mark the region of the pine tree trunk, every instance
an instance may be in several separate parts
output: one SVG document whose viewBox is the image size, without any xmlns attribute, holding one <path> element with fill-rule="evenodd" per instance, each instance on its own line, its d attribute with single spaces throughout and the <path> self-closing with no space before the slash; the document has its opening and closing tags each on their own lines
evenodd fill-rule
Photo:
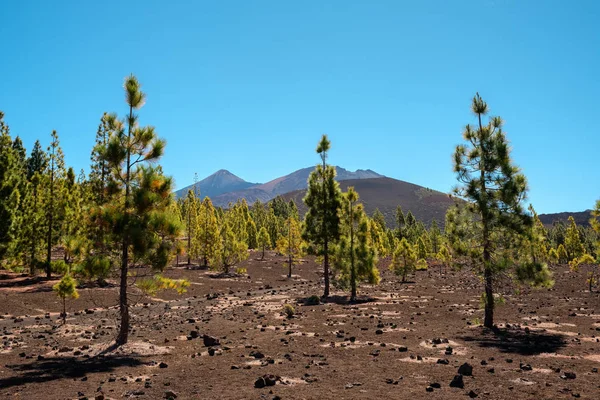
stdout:
<svg viewBox="0 0 600 400">
<path fill-rule="evenodd" d="M 481 160 L 482 165 L 479 166 L 480 170 L 481 192 L 480 209 L 482 204 L 484 208 L 480 210 L 483 229 L 483 254 L 484 272 L 485 294 L 485 305 L 484 326 L 488 328 L 492 329 L 494 325 L 494 304 L 493 281 L 493 273 L 491 264 L 490 241 L 489 222 L 490 224 L 487 208 L 488 206 L 487 201 L 486 175 L 485 177 L 486 166 L 483 162 L 483 156 Z M 478 114 L 479 129 L 481 133 L 483 130 L 481 119 L 481 114 Z"/>
<path fill-rule="evenodd" d="M 33 222 L 32 230 L 31 247 L 30 276 L 34 276 L 36 272 L 36 251 L 37 229 L 37 224 Z M 37 210 L 37 185 L 34 184 L 33 190 L 34 202 L 34 210 Z"/>
<path fill-rule="evenodd" d="M 127 266 L 128 258 L 128 244 L 126 239 L 124 239 L 123 244 L 121 264 L 119 305 L 120 311 L 120 329 L 116 341 L 117 347 L 126 344 L 128 340 L 129 326 L 129 314 L 127 292 L 127 280 L 128 270 Z"/>
<path fill-rule="evenodd" d="M 191 265 L 191 204 L 189 204 L 188 207 L 188 249 L 187 253 L 188 253 L 187 265 Z"/>
<path fill-rule="evenodd" d="M 54 214 L 53 216 L 54 195 L 53 197 L 54 189 L 54 158 L 52 158 L 51 174 L 50 187 L 50 206 L 48 218 L 48 221 L 47 246 L 46 274 L 48 279 L 51 278 L 51 262 L 52 240 L 53 220 Z M 54 154 L 54 148 L 53 150 L 53 156 Z"/>
<path fill-rule="evenodd" d="M 262 248 L 262 252 L 261 261 L 264 260 L 265 254 L 265 247 L 263 244 Z"/>
<path fill-rule="evenodd" d="M 494 325 L 494 306 L 493 283 L 493 276 L 490 267 L 486 266 L 484 271 L 485 289 L 485 307 L 484 326 L 491 329 Z"/>
<path fill-rule="evenodd" d="M 203 257 L 204 267 L 207 267 L 208 265 L 207 249 L 208 245 L 208 218 L 209 216 L 208 211 L 208 207 L 206 207 L 205 215 L 204 236 L 204 241 L 203 245 L 204 251 Z"/>
<path fill-rule="evenodd" d="M 351 282 L 351 302 L 355 302 L 357 297 L 356 278 L 355 264 L 354 255 L 354 234 L 353 227 L 354 229 L 353 216 L 354 211 L 352 205 L 350 203 L 350 254 L 351 264 L 350 262 L 351 270 L 351 278 L 350 276 Z"/>
<path fill-rule="evenodd" d="M 289 261 L 289 265 L 288 278 L 291 278 L 292 276 L 292 242 L 291 221 L 291 217 L 289 217 L 288 232 L 288 243 Z"/>
<path fill-rule="evenodd" d="M 327 238 L 324 242 L 324 277 L 325 281 L 324 282 L 325 284 L 323 298 L 328 298 L 330 294 L 329 270 L 328 244 Z"/>
<path fill-rule="evenodd" d="M 328 244 L 328 240 L 327 233 L 325 228 L 326 226 L 325 217 L 323 214 L 323 230 L 322 234 L 324 235 L 324 273 L 325 285 L 323 298 L 329 297 L 330 292 L 329 269 Z M 326 200 L 326 191 L 325 173 L 326 165 L 325 158 L 322 158 L 323 163 L 322 168 L 322 186 L 323 202 L 323 206 L 325 206 Z M 322 211 L 325 212 L 325 210 Z"/>
<path fill-rule="evenodd" d="M 119 308 L 120 308 L 120 326 L 118 335 L 116 339 L 116 345 L 119 346 L 126 344 L 128 340 L 129 326 L 129 313 L 127 293 L 128 258 L 129 239 L 127 229 L 125 229 L 122 240 L 122 255 L 121 260 L 120 283 Z M 130 188 L 130 178 L 131 166 L 130 162 L 131 144 L 131 134 L 132 128 L 131 124 L 132 116 L 132 108 L 130 105 L 130 112 L 128 134 L 126 168 L 125 191 L 125 215 L 126 219 L 125 224 L 129 226 Z"/>
<path fill-rule="evenodd" d="M 67 324 L 66 323 L 66 297 L 63 297 L 63 315 L 62 313 L 63 321 L 63 325 Z"/>
</svg>

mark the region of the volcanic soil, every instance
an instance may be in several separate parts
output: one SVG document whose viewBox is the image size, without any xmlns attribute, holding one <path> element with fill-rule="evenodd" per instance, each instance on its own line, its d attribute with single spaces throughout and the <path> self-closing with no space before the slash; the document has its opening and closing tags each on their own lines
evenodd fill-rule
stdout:
<svg viewBox="0 0 600 400">
<path fill-rule="evenodd" d="M 350 399 L 541 399 L 600 398 L 600 294 L 587 292 L 584 276 L 570 271 L 567 266 L 552 266 L 556 283 L 553 289 L 534 290 L 500 282 L 506 303 L 496 308 L 497 331 L 482 329 L 483 313 L 480 307 L 481 281 L 469 271 L 439 271 L 438 266 L 419 272 L 404 284 L 386 268 L 390 260 L 380 261 L 382 280 L 379 286 L 361 285 L 359 302 L 348 304 L 347 292 L 335 290 L 327 303 L 306 306 L 307 297 L 322 294 L 322 270 L 312 257 L 306 257 L 288 280 L 284 257 L 269 252 L 263 261 L 253 252 L 243 264 L 248 274 L 223 276 L 202 268 L 181 266 L 168 268 L 166 276 L 190 280 L 188 292 L 182 295 L 166 291 L 152 297 L 142 296 L 132 286 L 132 328 L 129 345 L 116 349 L 111 346 L 117 331 L 117 287 L 82 286 L 78 300 L 68 301 L 68 319 L 63 326 L 60 317 L 62 304 L 50 288 L 57 281 L 5 272 L 0 273 L 0 397 L 18 399 Z M 296 314 L 290 318 L 283 314 L 284 304 L 292 304 Z"/>
</svg>

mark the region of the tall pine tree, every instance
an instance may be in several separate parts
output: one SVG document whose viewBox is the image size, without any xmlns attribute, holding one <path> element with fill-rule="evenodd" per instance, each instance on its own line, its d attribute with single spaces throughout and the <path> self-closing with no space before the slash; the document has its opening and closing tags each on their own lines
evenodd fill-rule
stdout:
<svg viewBox="0 0 600 400">
<path fill-rule="evenodd" d="M 509 144 L 502 129 L 502 121 L 500 117 L 491 117 L 486 125 L 482 122 L 488 111 L 487 105 L 477 93 L 472 102 L 472 110 L 476 116 L 478 124 L 475 126 L 467 125 L 463 134 L 466 144 L 457 146 L 454 156 L 454 170 L 460 185 L 455 191 L 456 195 L 466 200 L 470 209 L 476 216 L 476 220 L 471 223 L 472 230 L 475 234 L 472 242 L 477 250 L 470 253 L 483 272 L 485 308 L 484 326 L 490 328 L 494 327 L 494 284 L 495 276 L 512 263 L 498 262 L 500 256 L 495 256 L 503 250 L 498 248 L 500 235 L 506 233 L 524 234 L 532 223 L 532 217 L 525 212 L 523 205 L 527 192 L 526 178 L 511 161 Z"/>
<path fill-rule="evenodd" d="M 315 170 L 309 175 L 307 193 L 303 200 L 308 208 L 305 218 L 303 237 L 306 241 L 314 245 L 318 255 L 323 256 L 323 264 L 325 285 L 323 297 L 328 297 L 330 293 L 330 286 L 329 257 L 332 250 L 332 246 L 339 238 L 340 234 L 339 227 L 340 222 L 338 211 L 341 205 L 341 191 L 335 178 L 336 174 L 335 168 L 327 164 L 328 152 L 331 146 L 327 136 L 323 135 L 315 151 L 319 154 L 322 163 L 316 166 Z"/>
<path fill-rule="evenodd" d="M 46 193 L 45 198 L 46 202 L 45 206 L 46 210 L 46 272 L 47 278 L 51 278 L 52 269 L 51 260 L 53 246 L 58 243 L 60 233 L 64 218 L 64 188 L 65 168 L 64 157 L 57 132 L 54 130 L 51 135 L 51 142 L 47 150 L 49 159 L 47 173 L 44 180 Z"/>
<path fill-rule="evenodd" d="M 358 203 L 359 196 L 352 186 L 342 195 L 341 222 L 341 236 L 336 249 L 334 267 L 339 274 L 338 283 L 345 287 L 350 287 L 351 293 L 350 301 L 354 302 L 357 298 L 357 287 L 359 282 L 366 281 L 371 284 L 378 284 L 380 280 L 379 272 L 376 266 L 377 258 L 375 249 L 371 246 L 369 234 L 368 219 L 364 211 L 362 204 Z"/>
<path fill-rule="evenodd" d="M 120 255 L 119 267 L 120 271 L 119 296 L 120 324 L 116 345 L 127 344 L 130 328 L 130 319 L 128 299 L 128 280 L 130 263 L 137 262 L 160 271 L 166 266 L 173 251 L 172 239 L 180 233 L 181 229 L 169 211 L 169 207 L 173 199 L 171 194 L 173 187 L 172 179 L 163 175 L 160 166 L 144 165 L 157 162 L 164 152 L 165 142 L 158 138 L 153 127 L 141 127 L 138 123 L 138 116 L 133 112 L 144 106 L 145 96 L 137 79 L 132 75 L 124 80 L 125 97 L 128 108 L 128 114 L 124 122 L 117 119 L 115 114 L 108 115 L 108 126 L 112 133 L 105 146 L 99 146 L 100 157 L 108 163 L 111 170 L 108 182 L 108 193 L 111 199 L 99 209 L 98 221 L 111 227 L 115 250 L 119 249 Z"/>
</svg>

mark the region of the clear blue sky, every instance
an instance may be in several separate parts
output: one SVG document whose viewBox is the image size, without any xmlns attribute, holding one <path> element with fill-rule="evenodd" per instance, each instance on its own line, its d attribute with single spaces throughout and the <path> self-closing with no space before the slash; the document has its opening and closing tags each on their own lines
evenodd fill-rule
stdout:
<svg viewBox="0 0 600 400">
<path fill-rule="evenodd" d="M 37 137 L 47 146 L 52 128 L 58 130 L 69 166 L 88 169 L 90 152 L 99 120 L 104 111 L 126 113 L 122 90 L 123 77 L 134 72 L 147 92 L 147 104 L 140 112 L 140 123 L 154 125 L 168 143 L 163 163 L 164 170 L 175 177 L 178 188 L 192 183 L 195 171 L 202 178 L 223 167 L 249 181 L 262 182 L 318 162 L 314 149 L 321 134 L 328 133 L 333 143 L 329 161 L 349 169 L 369 168 L 385 175 L 448 192 L 456 181 L 451 169 L 451 155 L 465 124 L 475 122 L 468 105 L 478 90 L 494 113 L 505 118 L 505 129 L 514 148 L 514 158 L 530 180 L 530 200 L 539 212 L 575 211 L 591 208 L 600 194 L 600 123 L 600 1 L 485 0 L 429 1 L 320 1 L 41 1 L 7 0 L 2 2 L 0 30 L 0 106 L 14 135 L 21 135 L 29 151 Z"/>
</svg>

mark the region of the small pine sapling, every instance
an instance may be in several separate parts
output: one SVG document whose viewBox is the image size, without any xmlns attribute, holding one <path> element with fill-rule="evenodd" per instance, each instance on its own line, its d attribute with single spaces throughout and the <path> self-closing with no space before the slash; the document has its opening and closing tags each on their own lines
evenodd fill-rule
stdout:
<svg viewBox="0 0 600 400">
<path fill-rule="evenodd" d="M 63 320 L 63 324 L 66 324 L 66 298 L 76 299 L 80 296 L 76 288 L 77 284 L 75 280 L 71 277 L 70 273 L 66 273 L 58 283 L 53 286 L 53 291 L 62 299 L 63 305 L 63 311 L 61 315 Z"/>
<path fill-rule="evenodd" d="M 591 295 L 594 285 L 598 284 L 597 283 L 598 279 L 595 273 L 599 263 L 589 254 L 586 253 L 581 256 L 577 258 L 570 261 L 569 265 L 572 271 L 577 272 L 579 271 L 580 266 L 586 266 L 588 269 L 588 278 L 586 282 L 589 286 L 589 291 Z"/>
<path fill-rule="evenodd" d="M 406 276 L 415 270 L 417 261 L 417 256 L 412 245 L 404 238 L 401 240 L 395 240 L 395 249 L 393 255 L 392 263 L 390 265 L 390 270 L 394 272 L 397 275 L 402 277 L 402 283 L 406 282 Z"/>
<path fill-rule="evenodd" d="M 259 248 L 261 249 L 261 261 L 264 260 L 265 254 L 265 250 L 269 249 L 271 244 L 271 239 L 267 230 L 265 226 L 262 226 L 259 232 L 257 240 Z"/>
</svg>

